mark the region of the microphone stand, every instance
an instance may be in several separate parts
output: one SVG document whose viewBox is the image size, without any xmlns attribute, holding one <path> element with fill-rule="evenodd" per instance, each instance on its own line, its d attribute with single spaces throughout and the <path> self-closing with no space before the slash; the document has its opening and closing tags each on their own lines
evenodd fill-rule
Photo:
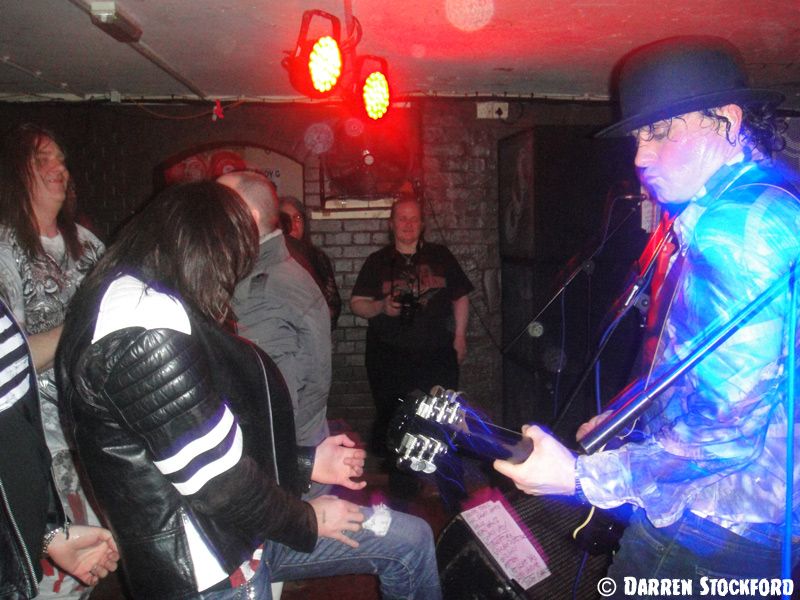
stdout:
<svg viewBox="0 0 800 600">
<path fill-rule="evenodd" d="M 653 268 L 659 255 L 670 238 L 670 234 L 665 233 L 646 259 L 633 283 L 617 303 L 619 307 L 614 317 L 601 336 L 596 349 L 581 375 L 570 396 L 551 425 L 554 431 L 560 424 L 576 399 L 583 385 L 598 363 L 603 352 L 613 333 L 623 318 L 636 303 L 639 297 L 646 287 Z M 597 398 L 598 405 L 601 400 Z"/>
<path fill-rule="evenodd" d="M 501 349 L 501 355 L 507 354 L 510 349 L 522 336 L 528 329 L 532 325 L 537 322 L 541 316 L 559 297 L 567 288 L 580 272 L 590 270 L 593 260 L 603 249 L 608 240 L 612 239 L 619 230 L 636 211 L 635 207 L 621 220 L 601 242 L 588 258 L 582 261 L 580 265 L 571 272 L 553 295 L 528 323 Z M 618 198 L 624 198 L 623 195 Z"/>
</svg>

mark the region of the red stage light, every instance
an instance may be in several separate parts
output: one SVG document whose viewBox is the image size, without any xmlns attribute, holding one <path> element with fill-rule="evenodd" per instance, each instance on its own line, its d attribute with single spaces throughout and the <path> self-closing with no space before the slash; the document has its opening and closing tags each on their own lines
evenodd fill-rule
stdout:
<svg viewBox="0 0 800 600">
<path fill-rule="evenodd" d="M 377 71 L 370 74 L 365 81 L 363 88 L 363 99 L 365 109 L 369 117 L 376 120 L 381 118 L 388 110 L 390 99 L 390 94 L 388 80 L 382 72 Z"/>
<path fill-rule="evenodd" d="M 324 93 L 329 92 L 337 83 L 342 72 L 342 57 L 338 43 L 335 39 L 329 36 L 325 36 L 320 38 L 315 42 L 309 55 L 308 68 L 313 87 L 319 92 Z"/>
<path fill-rule="evenodd" d="M 365 111 L 370 118 L 377 120 L 383 117 L 389 108 L 391 96 L 387 75 L 388 70 L 386 60 L 380 57 L 368 56 L 361 56 L 358 61 L 358 68 L 360 87 L 360 93 Z M 366 61 L 372 61 L 378 64 L 377 68 L 365 68 Z M 369 73 L 363 77 L 361 73 Z"/>
<path fill-rule="evenodd" d="M 304 11 L 300 32 L 294 51 L 282 61 L 282 65 L 288 70 L 291 84 L 298 92 L 311 97 L 324 97 L 330 95 L 335 89 L 341 78 L 343 67 L 343 57 L 340 48 L 340 24 L 337 18 L 321 10 Z M 308 32 L 310 23 L 313 16 L 321 17 L 330 21 L 333 33 L 308 40 Z"/>
</svg>

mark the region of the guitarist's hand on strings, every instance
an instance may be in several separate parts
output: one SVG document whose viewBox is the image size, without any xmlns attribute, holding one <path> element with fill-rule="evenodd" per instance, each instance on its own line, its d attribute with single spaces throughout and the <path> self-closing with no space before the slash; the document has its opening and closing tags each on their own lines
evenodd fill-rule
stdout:
<svg viewBox="0 0 800 600">
<path fill-rule="evenodd" d="M 572 495 L 575 491 L 575 455 L 553 437 L 536 425 L 522 427 L 523 435 L 531 439 L 533 443 L 533 450 L 528 458 L 522 463 L 516 464 L 503 460 L 495 460 L 493 467 L 500 473 L 510 478 L 518 489 L 528 494 L 539 495 L 549 494 L 564 495 Z"/>
</svg>

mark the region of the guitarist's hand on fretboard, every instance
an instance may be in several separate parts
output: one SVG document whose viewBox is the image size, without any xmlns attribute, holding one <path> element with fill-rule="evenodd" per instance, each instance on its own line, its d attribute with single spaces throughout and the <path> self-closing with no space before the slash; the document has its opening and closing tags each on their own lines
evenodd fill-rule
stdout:
<svg viewBox="0 0 800 600">
<path fill-rule="evenodd" d="M 542 495 L 572 495 L 575 491 L 575 455 L 552 436 L 536 425 L 523 426 L 523 435 L 533 441 L 533 450 L 530 455 L 524 462 L 516 464 L 503 460 L 495 460 L 494 467 L 498 472 L 512 480 L 517 488 L 527 494 Z"/>
</svg>

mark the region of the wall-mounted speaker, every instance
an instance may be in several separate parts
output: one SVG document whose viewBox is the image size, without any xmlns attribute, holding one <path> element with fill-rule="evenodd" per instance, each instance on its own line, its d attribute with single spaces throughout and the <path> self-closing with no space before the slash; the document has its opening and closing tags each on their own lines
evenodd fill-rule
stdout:
<svg viewBox="0 0 800 600">
<path fill-rule="evenodd" d="M 334 127 L 334 139 L 331 148 L 321 156 L 325 200 L 347 198 L 384 198 L 394 195 L 408 179 L 418 153 L 418 137 L 413 120 L 405 114 L 397 115 L 396 109 L 379 121 L 352 116 L 342 118 Z"/>
</svg>

